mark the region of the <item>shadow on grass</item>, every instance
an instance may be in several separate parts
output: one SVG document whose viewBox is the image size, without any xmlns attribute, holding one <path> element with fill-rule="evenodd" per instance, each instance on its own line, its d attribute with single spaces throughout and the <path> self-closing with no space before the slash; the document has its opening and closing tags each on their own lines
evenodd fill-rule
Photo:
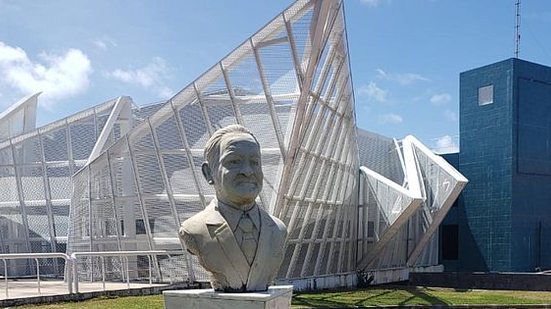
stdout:
<svg viewBox="0 0 551 309">
<path fill-rule="evenodd" d="M 331 300 L 337 297 L 341 297 L 354 294 L 357 291 L 344 291 L 342 292 L 323 292 L 317 293 L 313 292 L 309 293 L 296 294 L 292 299 L 292 305 L 296 305 L 312 307 L 317 308 L 345 308 L 350 305 L 340 301 Z M 321 296 L 326 293 L 330 295 L 325 296 Z M 314 295 L 321 295 L 319 297 L 315 297 Z"/>
<path fill-rule="evenodd" d="M 382 292 L 365 298 L 356 302 L 355 305 L 362 305 L 364 302 L 375 299 L 375 298 L 379 298 L 387 294 L 392 293 L 392 291 L 391 291 L 385 290 L 387 291 L 380 291 Z"/>
<path fill-rule="evenodd" d="M 455 288 L 453 289 L 455 292 L 459 292 L 461 293 L 465 292 L 469 292 L 473 290 L 466 288 Z"/>
<path fill-rule="evenodd" d="M 431 305 L 450 305 L 451 303 L 444 300 L 433 295 L 429 294 L 425 292 L 421 289 L 416 287 L 411 287 L 413 288 L 403 288 L 401 289 L 408 292 L 413 295 L 412 296 L 403 301 L 398 303 L 400 305 L 404 305 L 411 304 L 410 302 L 417 298 L 421 299 Z"/>
<path fill-rule="evenodd" d="M 450 303 L 440 298 L 425 292 L 421 288 L 398 286 L 389 286 L 382 290 L 380 288 L 370 288 L 358 290 L 342 292 L 333 292 L 305 293 L 297 294 L 293 297 L 292 304 L 298 306 L 304 306 L 316 308 L 361 308 L 366 306 L 395 305 L 399 306 L 416 304 L 423 305 L 449 305 Z M 367 292 L 370 290 L 379 290 L 365 297 L 357 297 L 363 292 Z M 388 303 L 393 297 L 392 293 L 397 293 L 394 296 L 395 300 Z M 403 295 L 406 293 L 410 295 Z"/>
</svg>

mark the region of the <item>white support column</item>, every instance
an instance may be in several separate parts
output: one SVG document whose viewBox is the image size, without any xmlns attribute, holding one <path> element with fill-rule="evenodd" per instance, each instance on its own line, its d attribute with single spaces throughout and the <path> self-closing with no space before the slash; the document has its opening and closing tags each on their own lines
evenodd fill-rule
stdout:
<svg viewBox="0 0 551 309">
<path fill-rule="evenodd" d="M 90 155 L 86 164 L 87 165 L 96 159 L 99 155 L 103 149 L 111 132 L 112 132 L 114 125 L 118 119 L 119 115 L 124 108 L 129 105 L 128 99 L 125 97 L 119 97 L 116 102 L 98 138 Z"/>
<path fill-rule="evenodd" d="M 126 135 L 125 138 L 129 153 L 129 157 L 131 161 L 132 165 L 132 171 L 134 179 L 136 185 L 137 193 L 141 208 L 142 216 L 143 219 L 149 246 L 149 250 L 155 250 L 155 248 L 152 236 L 151 229 L 149 222 L 149 217 L 145 203 L 143 199 L 143 192 L 140 181 L 139 171 L 133 150 L 128 138 L 128 135 Z"/>
<path fill-rule="evenodd" d="M 301 91 L 303 86 L 304 76 L 297 51 L 296 43 L 294 37 L 292 30 L 291 22 L 287 19 L 285 12 L 283 14 L 283 20 L 284 20 L 287 33 L 287 37 L 289 38 L 289 43 L 291 48 L 293 64 L 294 64 L 298 87 L 299 91 Z"/>
<path fill-rule="evenodd" d="M 182 122 L 181 118 L 179 116 L 179 112 L 175 106 L 172 100 L 170 102 L 172 108 L 175 115 L 176 122 L 178 131 L 185 150 L 188 161 L 189 167 L 191 171 L 194 182 L 203 208 L 206 208 L 207 204 L 200 184 L 200 180 L 196 173 L 194 166 L 193 154 L 191 152 L 187 137 Z"/>
<path fill-rule="evenodd" d="M 222 62 L 219 63 L 219 64 L 226 86 L 230 100 L 232 106 L 235 114 L 236 120 L 238 124 L 244 125 L 243 117 L 242 117 L 239 106 L 235 99 L 235 97 L 234 90 L 227 72 Z"/>
<path fill-rule="evenodd" d="M 68 157 L 69 173 L 71 176 L 75 174 L 74 165 L 75 165 L 74 160 L 72 148 L 72 140 L 71 136 L 70 127 L 67 119 L 65 119 L 65 124 L 64 124 L 67 134 L 67 151 Z"/>
<path fill-rule="evenodd" d="M 25 244 L 27 252 L 31 252 L 31 248 L 30 244 L 29 233 L 30 230 L 28 224 L 28 220 L 27 216 L 24 196 L 22 183 L 21 176 L 19 172 L 18 161 L 16 157 L 15 148 L 12 142 L 12 139 L 9 139 L 11 153 L 14 164 L 14 174 L 16 182 L 17 191 L 19 202 L 19 208 L 23 226 L 25 230 L 24 232 Z M 23 150 L 25 145 L 22 144 Z M 22 160 L 24 156 L 22 152 Z"/>
<path fill-rule="evenodd" d="M 150 119 L 149 117 L 147 121 L 151 131 L 155 149 L 156 156 L 158 160 L 160 172 L 162 177 L 166 192 L 167 192 L 167 196 L 176 227 L 178 228 L 181 224 L 176 207 L 175 203 L 171 184 L 167 174 L 162 151 L 159 142 L 156 130 L 151 123 Z"/>
<path fill-rule="evenodd" d="M 93 218 L 92 209 L 92 176 L 91 178 L 92 172 L 92 165 L 88 165 L 84 167 L 87 169 L 88 173 L 88 223 L 89 245 L 89 251 L 94 251 L 93 248 L 93 226 L 92 222 Z"/>
<path fill-rule="evenodd" d="M 268 106 L 272 122 L 272 123 L 281 152 L 282 157 L 285 158 L 285 148 L 284 139 L 275 107 L 274 100 L 272 96 L 270 86 L 266 77 L 258 49 L 255 47 L 252 39 L 249 40 L 252 49 L 254 53 L 258 71 Z"/>
<path fill-rule="evenodd" d="M 214 132 L 214 130 L 212 125 L 208 116 L 208 113 L 205 105 L 201 98 L 201 94 L 197 87 L 196 82 L 193 82 L 193 88 L 195 92 L 197 99 L 201 109 L 202 115 L 204 119 L 208 132 L 209 138 Z"/>
<path fill-rule="evenodd" d="M 109 168 L 109 178 L 111 190 L 111 198 L 112 208 L 115 219 L 115 224 L 117 236 L 117 244 L 118 250 L 123 250 L 122 245 L 122 239 L 121 224 L 117 209 L 117 205 L 115 195 L 116 197 L 115 189 L 116 183 L 115 179 L 113 175 L 113 171 L 116 170 L 112 164 L 112 159 L 111 161 L 109 150 L 106 154 L 106 157 Z M 109 235 L 104 235 L 107 236 Z"/>
<path fill-rule="evenodd" d="M 42 137 L 40 130 L 39 129 L 37 138 L 39 142 L 41 166 L 42 170 L 42 177 L 44 189 L 45 207 L 47 214 L 49 231 L 48 231 L 50 239 L 50 248 L 51 252 L 56 252 L 57 250 L 55 234 L 55 227 L 54 218 L 52 210 L 51 193 L 50 185 L 48 179 L 46 160 L 45 155 L 43 142 Z M 57 263 L 54 265 L 57 267 Z M 56 268 L 56 274 L 57 270 Z"/>
</svg>

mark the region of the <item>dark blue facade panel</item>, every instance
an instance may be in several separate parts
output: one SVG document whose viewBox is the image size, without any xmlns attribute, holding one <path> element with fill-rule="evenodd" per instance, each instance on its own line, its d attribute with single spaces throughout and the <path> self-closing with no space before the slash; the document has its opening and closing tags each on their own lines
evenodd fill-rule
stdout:
<svg viewBox="0 0 551 309">
<path fill-rule="evenodd" d="M 551 68 L 544 66 L 520 60 L 516 60 L 514 64 L 514 70 L 516 82 L 514 132 L 516 139 L 516 151 L 514 156 L 516 168 L 513 177 L 512 226 L 511 248 L 512 260 L 512 271 L 533 271 L 541 269 L 551 269 L 551 120 Z"/>
<path fill-rule="evenodd" d="M 551 175 L 551 84 L 544 81 L 522 78 L 518 78 L 517 94 L 518 110 L 517 116 L 518 122 L 517 167 L 519 173 L 547 175 Z"/>
<path fill-rule="evenodd" d="M 457 225 L 458 235 L 458 252 L 456 260 L 441 260 L 447 271 L 534 271 L 551 269 L 551 68 L 517 59 L 510 59 L 462 73 L 460 77 L 460 153 L 445 158 L 470 180 L 455 206 L 442 224 Z M 493 95 L 488 100 L 488 91 L 492 87 Z M 479 90 L 483 95 L 479 101 Z"/>
<path fill-rule="evenodd" d="M 510 267 L 511 259 L 511 234 L 512 166 L 513 132 L 512 105 L 512 59 L 488 66 L 462 73 L 460 77 L 460 148 L 458 170 L 470 180 L 463 192 L 465 227 L 466 231 L 460 231 L 460 264 L 461 270 L 492 271 L 507 271 Z M 493 86 L 493 99 L 491 104 L 480 105 L 478 95 L 480 87 Z M 470 252 L 467 256 L 462 256 L 461 252 Z"/>
<path fill-rule="evenodd" d="M 519 174 L 514 177 L 513 206 L 512 245 L 512 271 L 533 271 L 537 269 L 551 269 L 551 176 Z"/>
</svg>

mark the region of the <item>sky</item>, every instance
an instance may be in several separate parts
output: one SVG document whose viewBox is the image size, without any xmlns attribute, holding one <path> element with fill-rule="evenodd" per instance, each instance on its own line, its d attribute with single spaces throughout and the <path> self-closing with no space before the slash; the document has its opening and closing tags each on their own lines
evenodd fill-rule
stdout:
<svg viewBox="0 0 551 309">
<path fill-rule="evenodd" d="M 165 100 L 186 86 L 293 2 L 289 0 L 180 1 L 110 0 L 0 0 L 0 112 L 27 95 L 40 91 L 38 123 L 43 125 L 121 95 L 131 96 L 137 105 Z M 515 48 L 515 0 L 345 0 L 345 12 L 358 127 L 387 136 L 399 138 L 412 134 L 432 149 L 442 152 L 456 151 L 458 146 L 459 123 L 458 106 L 459 73 L 513 57 Z M 551 0 L 524 0 L 521 4 L 521 22 L 520 59 L 551 66 Z"/>
</svg>

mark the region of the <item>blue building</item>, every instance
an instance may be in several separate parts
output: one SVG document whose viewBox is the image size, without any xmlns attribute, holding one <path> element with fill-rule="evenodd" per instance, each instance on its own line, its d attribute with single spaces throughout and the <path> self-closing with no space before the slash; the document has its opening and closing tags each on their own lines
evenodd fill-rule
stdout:
<svg viewBox="0 0 551 309">
<path fill-rule="evenodd" d="M 441 228 L 441 259 L 446 271 L 535 271 L 541 269 L 551 269 L 551 68 L 514 58 L 460 73 L 460 153 L 445 155 L 447 160 L 469 179 L 469 183 L 456 203 L 449 212 Z"/>
</svg>

